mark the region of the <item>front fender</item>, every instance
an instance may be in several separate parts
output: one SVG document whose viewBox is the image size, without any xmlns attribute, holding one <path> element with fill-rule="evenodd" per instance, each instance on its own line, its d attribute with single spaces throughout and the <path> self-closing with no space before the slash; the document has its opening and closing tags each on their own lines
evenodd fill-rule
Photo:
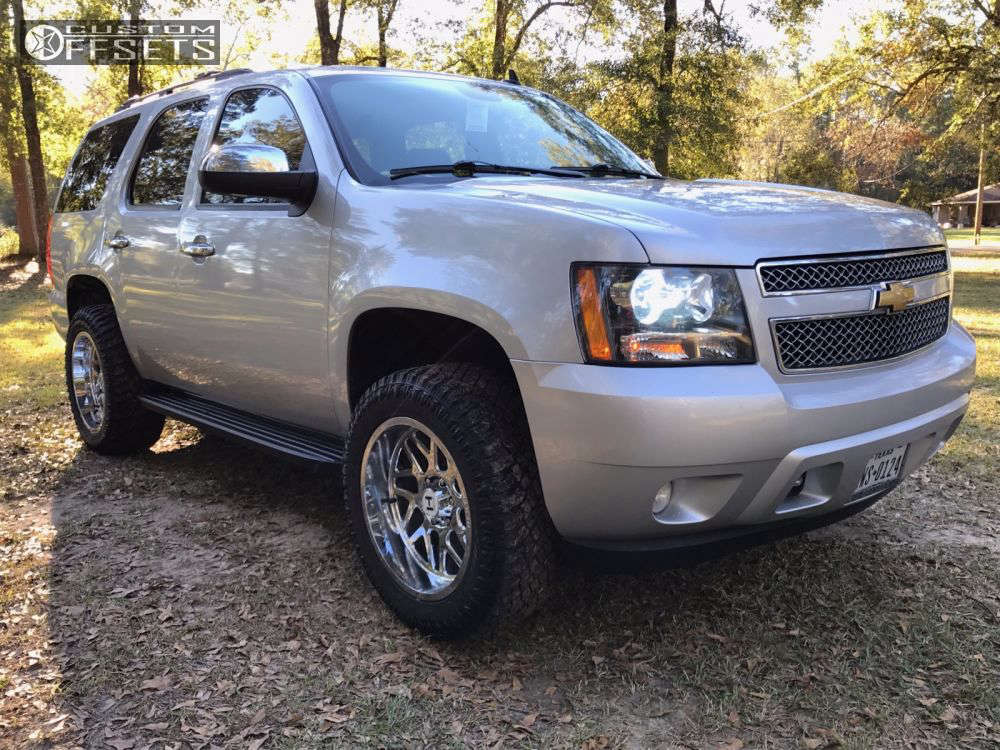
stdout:
<svg viewBox="0 0 1000 750">
<path fill-rule="evenodd" d="M 559 362 L 582 362 L 571 303 L 570 266 L 574 261 L 647 262 L 645 251 L 631 232 L 609 222 L 556 207 L 535 204 L 525 205 L 488 196 L 440 189 L 435 185 L 373 187 L 361 185 L 344 174 L 340 180 L 332 243 L 330 303 L 330 358 L 337 415 L 343 425 L 348 423 L 347 357 L 351 327 L 360 314 L 379 307 L 405 307 L 449 315 L 476 325 L 492 335 L 511 359 Z"/>
</svg>

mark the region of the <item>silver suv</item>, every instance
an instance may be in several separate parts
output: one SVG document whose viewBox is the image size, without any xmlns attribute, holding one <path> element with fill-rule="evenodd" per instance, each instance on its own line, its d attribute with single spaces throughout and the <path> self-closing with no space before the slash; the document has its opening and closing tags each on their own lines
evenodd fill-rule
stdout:
<svg viewBox="0 0 1000 750">
<path fill-rule="evenodd" d="M 102 454 L 145 450 L 158 439 L 166 415 L 307 460 L 342 465 L 347 510 L 361 564 L 388 605 L 406 622 L 437 637 L 452 637 L 523 615 L 538 604 L 552 575 L 555 550 L 670 551 L 738 546 L 829 523 L 867 507 L 930 457 L 957 427 L 967 407 L 974 371 L 974 341 L 951 317 L 952 273 L 942 234 L 928 215 L 894 205 L 816 189 L 720 180 L 670 181 L 582 114 L 542 92 L 511 82 L 363 68 L 317 68 L 263 73 L 229 70 L 130 101 L 87 133 L 64 180 L 49 235 L 53 319 L 66 341 L 66 373 L 72 410 L 84 443 Z"/>
</svg>

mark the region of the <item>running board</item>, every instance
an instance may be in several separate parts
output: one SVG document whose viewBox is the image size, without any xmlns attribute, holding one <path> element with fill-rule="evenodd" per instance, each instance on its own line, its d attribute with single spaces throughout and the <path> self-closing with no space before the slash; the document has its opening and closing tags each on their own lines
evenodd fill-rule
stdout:
<svg viewBox="0 0 1000 750">
<path fill-rule="evenodd" d="M 323 463 L 341 463 L 344 455 L 344 441 L 336 436 L 291 425 L 236 409 L 181 391 L 150 384 L 140 400 L 148 409 L 199 427 L 217 431 L 284 454 L 311 461 Z"/>
</svg>

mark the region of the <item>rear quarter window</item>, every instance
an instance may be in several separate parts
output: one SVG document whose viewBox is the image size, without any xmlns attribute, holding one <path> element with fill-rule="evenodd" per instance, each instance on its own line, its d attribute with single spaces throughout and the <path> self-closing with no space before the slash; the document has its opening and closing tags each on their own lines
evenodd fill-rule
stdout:
<svg viewBox="0 0 1000 750">
<path fill-rule="evenodd" d="M 82 212 L 96 209 L 104 194 L 109 179 L 139 119 L 139 115 L 134 115 L 97 128 L 86 135 L 65 177 L 56 207 L 56 213 Z"/>
</svg>

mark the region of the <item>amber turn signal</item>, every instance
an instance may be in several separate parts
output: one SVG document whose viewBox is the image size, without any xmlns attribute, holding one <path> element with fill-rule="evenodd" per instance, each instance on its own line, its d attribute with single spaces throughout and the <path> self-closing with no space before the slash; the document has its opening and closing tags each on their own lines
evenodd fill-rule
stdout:
<svg viewBox="0 0 1000 750">
<path fill-rule="evenodd" d="M 601 308 L 596 276 L 594 269 L 589 267 L 577 269 L 577 296 L 586 344 L 589 357 L 594 360 L 610 361 L 612 357 L 611 348 L 606 323 Z"/>
</svg>

